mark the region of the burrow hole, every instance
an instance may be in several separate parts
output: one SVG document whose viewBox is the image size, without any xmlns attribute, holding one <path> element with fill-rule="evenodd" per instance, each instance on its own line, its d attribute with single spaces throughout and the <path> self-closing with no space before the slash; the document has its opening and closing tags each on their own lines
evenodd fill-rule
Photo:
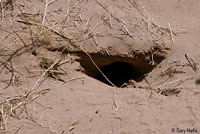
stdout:
<svg viewBox="0 0 200 134">
<path fill-rule="evenodd" d="M 129 80 L 135 80 L 136 82 L 142 81 L 145 78 L 145 75 L 151 71 L 152 71 L 155 66 L 155 65 L 150 64 L 150 62 L 146 61 L 145 56 L 145 55 L 138 55 L 137 59 L 135 59 L 131 57 L 122 57 L 122 56 L 107 56 L 107 55 L 103 55 L 98 53 L 92 53 L 92 54 L 90 54 L 93 59 L 94 63 L 88 58 L 88 56 L 83 53 L 79 53 L 79 56 L 80 58 L 77 59 L 78 62 L 80 62 L 80 65 L 84 68 L 84 72 L 89 76 L 109 85 L 112 86 L 112 84 L 102 74 L 97 68 L 94 64 L 95 63 L 103 73 L 114 85 L 118 87 L 121 87 L 124 83 L 129 83 Z M 157 64 L 160 63 L 161 60 L 160 60 L 161 58 L 154 57 L 154 60 Z"/>
<path fill-rule="evenodd" d="M 120 87 L 125 83 L 128 83 L 129 80 L 132 79 L 136 81 L 138 81 L 142 80 L 143 74 L 135 67 L 132 64 L 120 61 L 116 61 L 118 62 L 114 62 L 108 65 L 106 65 L 100 68 L 100 69 L 103 73 L 115 86 Z M 94 76 L 94 78 L 102 82 L 111 86 L 113 85 L 111 84 L 98 70 Z"/>
</svg>

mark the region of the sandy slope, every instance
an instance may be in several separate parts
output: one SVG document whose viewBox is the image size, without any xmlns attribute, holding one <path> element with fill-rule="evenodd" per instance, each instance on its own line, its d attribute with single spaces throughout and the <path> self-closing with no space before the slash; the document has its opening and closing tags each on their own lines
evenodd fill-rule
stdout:
<svg viewBox="0 0 200 134">
<path fill-rule="evenodd" d="M 8 129 L 11 133 L 24 134 L 22 133 L 33 134 L 37 133 L 42 134 L 46 133 L 53 134 L 53 133 L 60 134 L 132 134 L 172 134 L 171 130 L 174 128 L 176 133 L 181 133 L 181 130 L 195 130 L 194 134 L 200 133 L 200 87 L 195 84 L 195 80 L 198 76 L 188 64 L 185 54 L 199 64 L 200 37 L 199 39 L 200 32 L 199 28 L 200 24 L 200 1 L 194 0 L 189 1 L 185 0 L 176 0 L 172 1 L 166 0 L 143 0 L 141 3 L 152 17 L 158 22 L 160 26 L 168 27 L 168 22 L 175 32 L 181 32 L 177 36 L 173 36 L 175 41 L 167 58 L 147 76 L 146 80 L 154 87 L 177 88 L 182 91 L 176 96 L 166 96 L 160 95 L 147 89 L 131 88 L 115 88 L 102 83 L 80 72 L 74 71 L 79 68 L 79 63 L 66 64 L 62 67 L 67 71 L 67 75 L 63 76 L 62 79 L 66 80 L 73 78 L 79 78 L 74 80 L 63 83 L 50 78 L 44 81 L 40 88 L 43 89 L 51 89 L 46 94 L 41 96 L 26 107 L 30 117 L 26 120 L 27 114 L 22 114 L 20 119 L 14 118 L 8 120 Z M 1 98 L 14 94 L 13 89 L 18 89 L 19 94 L 25 89 L 31 88 L 38 78 L 27 79 L 23 78 L 19 87 L 10 87 L 4 91 L 0 91 Z M 29 68 L 35 69 L 36 63 L 38 63 L 38 59 L 27 53 L 14 60 L 14 64 L 19 69 L 22 63 L 26 63 Z M 175 61 L 179 61 L 177 65 L 185 65 L 176 67 L 177 71 L 184 71 L 181 73 L 176 73 L 170 77 L 167 75 L 161 76 L 160 74 L 173 65 Z M 182 29 L 188 31 L 186 33 L 177 29 Z M 53 58 L 57 55 L 51 55 Z"/>
</svg>

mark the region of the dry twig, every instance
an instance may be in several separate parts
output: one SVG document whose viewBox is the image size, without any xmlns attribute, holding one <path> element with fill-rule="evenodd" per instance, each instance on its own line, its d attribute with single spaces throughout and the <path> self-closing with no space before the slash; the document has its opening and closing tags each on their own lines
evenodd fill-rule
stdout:
<svg viewBox="0 0 200 134">
<path fill-rule="evenodd" d="M 130 37 L 135 39 L 135 37 L 128 29 L 126 25 L 126 22 L 123 20 L 119 18 L 115 15 L 114 15 L 112 11 L 112 13 L 102 4 L 97 0 L 95 0 L 99 6 L 100 5 L 108 14 L 109 12 L 109 15 L 117 21 L 121 23 L 122 27 L 124 27 L 124 28 L 126 31 L 128 36 L 130 36 Z M 111 19 L 110 18 L 110 20 L 111 20 Z"/>
<path fill-rule="evenodd" d="M 170 33 L 170 38 L 171 38 L 173 45 L 174 43 L 173 32 L 171 27 L 169 22 L 168 24 Z"/>
<path fill-rule="evenodd" d="M 198 73 L 197 63 L 191 58 L 187 56 L 189 55 L 185 54 L 185 57 L 188 62 L 190 67 L 197 73 Z"/>
<path fill-rule="evenodd" d="M 0 102 L 0 121 L 1 129 L 4 129 L 7 133 L 7 121 L 9 117 L 15 117 L 19 118 L 20 117 L 16 115 L 16 110 L 20 108 L 22 108 L 22 111 L 27 109 L 26 108 L 27 104 L 28 104 L 33 101 L 41 95 L 44 94 L 45 94 L 51 89 L 46 89 L 36 92 L 31 92 L 31 91 L 26 93 L 25 95 L 21 95 L 7 98 L 4 100 Z M 26 112 L 28 115 L 27 111 Z"/>
</svg>

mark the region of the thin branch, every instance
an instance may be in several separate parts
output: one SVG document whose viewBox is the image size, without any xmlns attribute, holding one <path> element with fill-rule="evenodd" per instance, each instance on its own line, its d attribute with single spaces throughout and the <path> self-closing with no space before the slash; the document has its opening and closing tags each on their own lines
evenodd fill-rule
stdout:
<svg viewBox="0 0 200 134">
<path fill-rule="evenodd" d="M 170 23 L 168 23 L 168 25 L 170 33 L 170 37 L 172 41 L 173 45 L 174 43 L 173 32 L 171 28 Z"/>
<path fill-rule="evenodd" d="M 195 63 L 195 62 L 191 57 L 190 59 L 186 53 L 185 56 L 185 57 L 192 69 L 197 73 L 198 73 L 197 63 Z"/>
<path fill-rule="evenodd" d="M 0 90 L 5 90 L 6 89 L 12 84 L 14 77 L 14 68 L 13 68 L 11 60 L 10 59 L 11 69 L 10 71 L 11 75 L 9 82 L 6 87 L 5 87 L 2 89 Z"/>
<path fill-rule="evenodd" d="M 94 10 L 93 10 L 88 18 L 86 23 L 84 29 L 85 30 L 87 26 L 88 25 L 91 18 L 94 12 Z"/>
<path fill-rule="evenodd" d="M 42 22 L 42 30 L 45 24 L 45 21 L 48 9 L 48 6 L 52 4 L 55 0 L 53 0 L 49 2 L 47 1 L 49 0 L 46 0 L 45 4 L 45 8 L 43 17 Z"/>
<path fill-rule="evenodd" d="M 128 35 L 132 38 L 136 39 L 137 38 L 133 35 L 132 34 L 128 29 L 125 24 L 122 23 L 122 25 L 125 29 Z"/>
<path fill-rule="evenodd" d="M 98 70 L 103 76 L 112 86 L 116 87 L 118 87 L 114 85 L 107 77 L 101 70 L 94 61 L 92 57 L 91 58 L 90 54 L 88 54 L 84 49 L 84 51 L 90 59 L 95 66 Z"/>
<path fill-rule="evenodd" d="M 42 30 L 44 25 L 45 24 L 45 20 L 47 12 L 48 4 L 48 0 L 46 0 L 45 9 L 42 22 Z"/>
<path fill-rule="evenodd" d="M 4 8 L 1 0 L 0 0 L 0 4 L 1 12 L 1 22 L 2 24 L 3 23 L 4 17 Z M 0 27 L 1 25 L 0 23 Z"/>
<path fill-rule="evenodd" d="M 76 77 L 66 80 L 68 81 L 64 81 L 64 83 L 65 83 L 78 79 L 84 78 L 86 76 L 78 76 L 80 77 Z"/>
<path fill-rule="evenodd" d="M 31 89 L 30 91 L 35 90 L 37 87 L 39 83 L 46 74 L 57 65 L 59 64 L 59 62 L 55 62 L 55 63 L 51 65 L 48 69 L 46 69 L 39 79 L 38 79 L 34 85 Z"/>
</svg>

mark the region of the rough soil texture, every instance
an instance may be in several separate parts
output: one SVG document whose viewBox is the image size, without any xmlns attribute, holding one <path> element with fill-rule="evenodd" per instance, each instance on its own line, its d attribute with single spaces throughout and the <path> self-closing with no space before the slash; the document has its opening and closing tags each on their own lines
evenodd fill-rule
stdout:
<svg viewBox="0 0 200 134">
<path fill-rule="evenodd" d="M 200 134 L 200 94 L 199 83 L 200 31 L 200 1 L 194 0 L 143 0 L 139 1 L 131 0 L 122 1 L 118 0 L 101 1 L 93 0 L 73 1 L 55 0 L 45 4 L 46 0 L 24 1 L 11 1 L 1 0 L 0 11 L 0 83 L 0 134 L 8 133 L 15 134 L 41 134 L 45 133 L 52 134 L 147 134 L 153 133 L 158 134 L 187 133 Z M 105 78 L 100 71 L 105 74 Z"/>
</svg>

